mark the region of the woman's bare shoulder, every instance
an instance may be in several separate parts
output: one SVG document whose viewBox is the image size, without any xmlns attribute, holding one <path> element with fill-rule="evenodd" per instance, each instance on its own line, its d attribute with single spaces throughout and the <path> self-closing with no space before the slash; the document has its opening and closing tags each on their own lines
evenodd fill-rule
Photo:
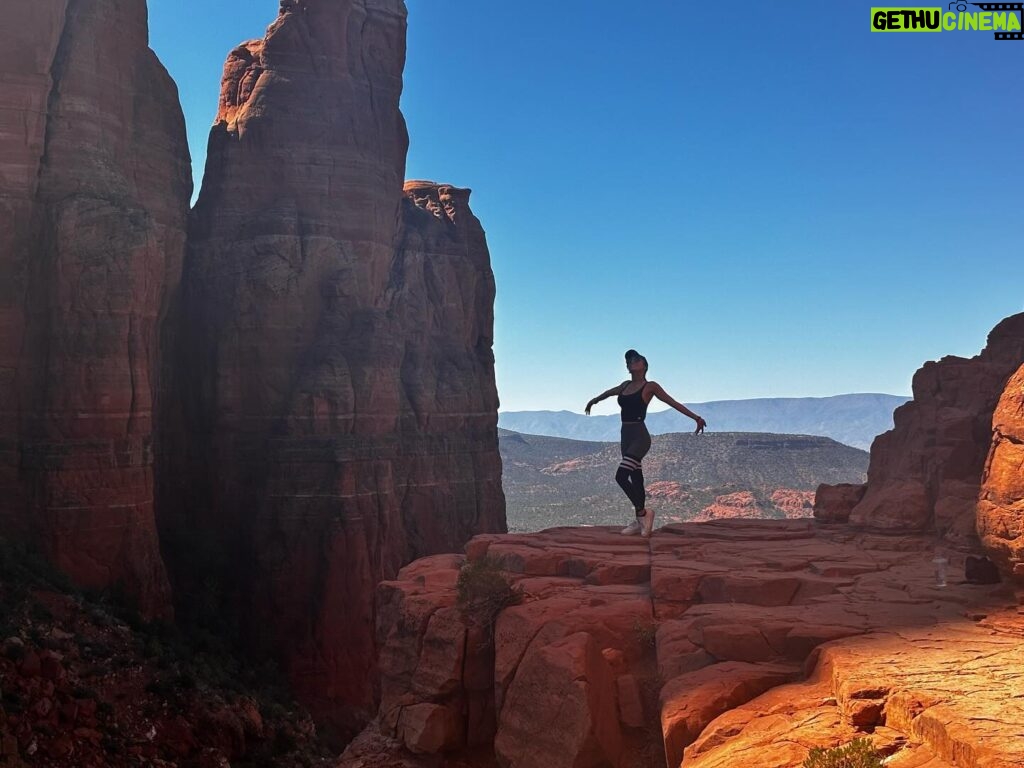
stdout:
<svg viewBox="0 0 1024 768">
<path fill-rule="evenodd" d="M 655 381 L 648 382 L 648 392 L 650 392 L 651 396 L 664 400 L 669 397 L 669 396 L 662 386 Z"/>
</svg>

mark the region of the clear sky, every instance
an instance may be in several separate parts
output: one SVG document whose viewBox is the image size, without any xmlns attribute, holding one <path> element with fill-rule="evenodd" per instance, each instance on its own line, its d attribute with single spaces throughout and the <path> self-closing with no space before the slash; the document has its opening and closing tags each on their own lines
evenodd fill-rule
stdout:
<svg viewBox="0 0 1024 768">
<path fill-rule="evenodd" d="M 909 394 L 911 375 L 926 359 L 978 353 L 994 323 L 1024 309 L 1024 132 L 1024 98 L 1020 97 L 1024 42 L 994 42 L 991 33 L 883 34 L 869 32 L 871 2 L 806 0 L 713 2 L 577 0 L 411 0 L 403 108 L 411 138 L 407 175 L 473 188 L 472 206 L 486 228 L 497 285 L 495 349 L 501 410 L 582 409 L 587 399 L 625 378 L 622 351 L 635 346 L 651 361 L 650 376 L 682 402 L 759 397 L 822 396 L 853 392 Z M 152 46 L 179 85 L 199 187 L 224 58 L 238 42 L 261 35 L 277 14 L 278 0 L 149 0 Z M 611 400 L 594 412 L 614 412 Z"/>
</svg>

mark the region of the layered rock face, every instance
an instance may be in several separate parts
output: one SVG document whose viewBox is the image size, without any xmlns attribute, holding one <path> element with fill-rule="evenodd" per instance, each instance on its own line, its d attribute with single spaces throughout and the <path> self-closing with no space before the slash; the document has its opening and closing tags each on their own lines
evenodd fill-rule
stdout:
<svg viewBox="0 0 1024 768">
<path fill-rule="evenodd" d="M 149 48 L 145 0 L 14 0 L 0 31 L 0 173 L 3 189 L 0 207 L 0 363 L 0 528 L 33 537 L 74 581 L 87 588 L 119 587 L 135 598 L 147 615 L 169 615 L 171 601 L 155 530 L 152 441 L 159 326 L 168 293 L 177 286 L 182 263 L 191 180 L 184 124 L 175 86 Z"/>
<path fill-rule="evenodd" d="M 161 528 L 180 606 L 191 613 L 212 602 L 251 644 L 280 658 L 301 700 L 348 732 L 374 711 L 374 585 L 416 556 L 455 548 L 476 532 L 504 530 L 492 347 L 494 285 L 483 231 L 468 207 L 469 191 L 420 181 L 402 188 L 408 135 L 399 109 L 407 18 L 402 0 L 290 0 L 262 40 L 246 42 L 230 54 L 225 69 L 219 114 L 211 133 L 204 186 L 191 221 L 182 295 L 172 325 L 176 355 L 167 386 L 181 396 L 165 410 L 168 461 L 160 475 Z"/>
<path fill-rule="evenodd" d="M 453 765 L 598 768 L 800 766 L 813 747 L 833 747 L 864 736 L 895 766 L 1007 768 L 1024 764 L 1024 744 L 1019 737 L 1024 708 L 1016 694 L 1024 617 L 997 587 L 953 582 L 936 586 L 930 535 L 883 535 L 817 525 L 807 520 L 724 520 L 665 526 L 648 541 L 626 537 L 609 528 L 561 528 L 533 534 L 476 537 L 466 546 L 466 556 L 440 555 L 416 561 L 379 587 L 382 698 L 378 722 L 350 746 L 339 765 L 351 768 Z M 462 615 L 456 596 L 461 565 L 487 557 L 502 565 L 523 596 L 500 612 L 491 630 Z"/>
<path fill-rule="evenodd" d="M 1024 585 L 1024 365 L 1010 379 L 996 408 L 993 420 L 993 441 L 985 467 L 977 512 L 977 528 L 983 544 L 1005 575 Z"/>
<path fill-rule="evenodd" d="M 839 484 L 835 485 L 821 484 L 817 490 L 813 502 L 814 517 L 826 523 L 846 523 L 854 507 L 863 499 L 866 489 L 866 484 Z"/>
<path fill-rule="evenodd" d="M 872 446 L 867 486 L 862 498 L 849 507 L 856 493 L 820 488 L 815 513 L 820 518 L 843 521 L 849 508 L 848 521 L 853 524 L 879 530 L 932 530 L 954 542 L 968 542 L 975 538 L 975 514 L 983 467 L 991 445 L 993 413 L 1008 379 L 1024 361 L 1024 313 L 1004 319 L 991 331 L 986 348 L 975 358 L 946 357 L 937 362 L 926 363 L 913 377 L 913 400 L 894 411 L 895 428 L 877 437 Z"/>
</svg>

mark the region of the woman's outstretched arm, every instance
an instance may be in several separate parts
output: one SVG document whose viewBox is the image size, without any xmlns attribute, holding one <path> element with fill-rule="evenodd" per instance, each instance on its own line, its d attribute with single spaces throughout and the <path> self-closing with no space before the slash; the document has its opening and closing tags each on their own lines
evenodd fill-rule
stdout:
<svg viewBox="0 0 1024 768">
<path fill-rule="evenodd" d="M 592 407 L 599 402 L 613 395 L 618 395 L 628 382 L 624 382 L 607 390 L 589 401 L 585 408 L 585 414 L 589 416 Z"/>
<path fill-rule="evenodd" d="M 653 396 L 664 402 L 685 415 L 695 420 L 697 424 L 695 434 L 703 433 L 706 423 L 704 419 L 693 412 L 685 406 L 679 403 L 666 393 L 662 387 L 655 382 L 651 382 Z"/>
</svg>

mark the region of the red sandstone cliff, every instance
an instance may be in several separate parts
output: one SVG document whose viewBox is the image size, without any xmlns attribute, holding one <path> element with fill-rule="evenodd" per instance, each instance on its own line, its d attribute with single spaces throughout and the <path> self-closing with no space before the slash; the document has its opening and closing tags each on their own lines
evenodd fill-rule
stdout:
<svg viewBox="0 0 1024 768">
<path fill-rule="evenodd" d="M 977 528 L 983 544 L 1004 573 L 1019 583 L 1024 585 L 1024 364 L 1010 379 L 1001 397 L 993 418 L 993 440 L 985 468 L 977 511 Z"/>
<path fill-rule="evenodd" d="M 399 108 L 407 22 L 402 0 L 289 0 L 263 40 L 246 42 L 231 53 L 225 67 L 219 114 L 211 133 L 204 186 L 191 220 L 182 295 L 172 326 L 177 357 L 167 386 L 179 396 L 166 410 L 168 460 L 161 471 L 161 528 L 179 604 L 188 613 L 211 605 L 255 647 L 280 658 L 299 698 L 347 732 L 375 710 L 374 585 L 417 556 L 456 548 L 476 532 L 504 530 L 492 347 L 494 285 L 483 229 L 468 207 L 469 191 L 420 181 L 402 188 L 408 135 Z"/>
<path fill-rule="evenodd" d="M 5 6 L 0 37 L 0 177 L 0 218 L 0 528 L 31 536 L 77 584 L 91 588 L 119 587 L 137 599 L 144 614 L 168 614 L 171 599 L 155 531 L 152 440 L 159 325 L 168 294 L 178 283 L 184 250 L 187 210 L 191 189 L 188 148 L 176 88 L 149 48 L 145 0 L 16 0 Z"/>
<path fill-rule="evenodd" d="M 468 191 L 427 182 L 402 183 L 406 135 L 397 106 L 405 32 L 401 1 L 287 0 L 265 39 L 240 46 L 229 58 L 205 191 L 193 219 L 187 280 L 161 341 L 155 331 L 177 282 L 188 193 L 187 152 L 172 85 L 145 45 L 145 9 L 138 0 L 16 1 L 0 33 L 1 102 L 0 159 L 6 194 L 0 201 L 0 488 L 4 526 L 32 527 L 58 564 L 86 586 L 124 585 L 154 615 L 169 604 L 153 526 L 152 417 L 157 366 L 164 367 L 163 438 L 157 453 L 161 523 L 182 606 L 230 625 L 283 659 L 298 694 L 346 727 L 366 716 L 374 706 L 374 619 L 383 642 L 381 725 L 418 752 L 492 749 L 506 765 L 628 765 L 635 754 L 655 765 L 730 766 L 754 753 L 765 767 L 797 765 L 811 746 L 836 744 L 864 731 L 906 764 L 1020 765 L 1019 710 L 1013 686 L 1021 652 L 1021 619 L 987 588 L 957 583 L 939 591 L 930 584 L 931 538 L 815 531 L 807 522 L 734 522 L 674 527 L 648 542 L 594 530 L 475 540 L 469 557 L 501 556 L 527 597 L 500 617 L 493 640 L 462 624 L 453 603 L 458 557 L 417 562 L 381 588 L 381 615 L 375 616 L 372 587 L 414 556 L 456 548 L 470 533 L 503 528 L 491 344 L 493 282 L 482 229 L 468 207 Z M 981 490 L 981 532 L 1011 570 L 1019 565 L 1020 379 L 1005 380 L 1022 359 L 1020 315 L 999 325 L 980 358 L 929 364 L 915 378 L 915 402 L 880 441 L 867 496 L 842 489 L 859 523 L 884 527 L 938 527 L 966 536 L 994 422 L 997 434 Z"/>
<path fill-rule="evenodd" d="M 851 488 L 825 486 L 819 490 L 815 516 L 831 520 L 848 518 L 851 524 L 879 530 L 933 530 L 953 541 L 967 541 L 975 537 L 975 515 L 983 468 L 991 445 L 993 413 L 1009 378 L 1024 361 L 1024 313 L 1004 319 L 991 331 L 986 348 L 972 359 L 948 356 L 937 362 L 926 363 L 913 377 L 913 400 L 894 411 L 894 429 L 877 437 L 873 444 L 866 488 L 862 498 Z"/>
</svg>

